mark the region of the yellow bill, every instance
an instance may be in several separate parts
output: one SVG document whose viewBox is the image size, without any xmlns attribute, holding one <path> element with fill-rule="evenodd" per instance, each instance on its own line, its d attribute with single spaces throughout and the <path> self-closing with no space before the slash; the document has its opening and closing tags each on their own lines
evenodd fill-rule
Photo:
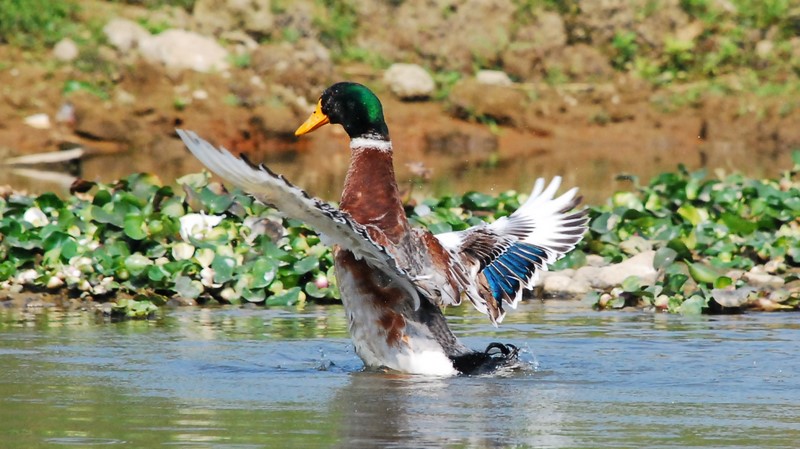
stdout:
<svg viewBox="0 0 800 449">
<path fill-rule="evenodd" d="M 295 132 L 295 136 L 299 136 L 313 131 L 324 125 L 329 123 L 329 117 L 322 112 L 321 107 L 321 99 L 317 104 L 315 111 L 311 115 Z"/>
</svg>

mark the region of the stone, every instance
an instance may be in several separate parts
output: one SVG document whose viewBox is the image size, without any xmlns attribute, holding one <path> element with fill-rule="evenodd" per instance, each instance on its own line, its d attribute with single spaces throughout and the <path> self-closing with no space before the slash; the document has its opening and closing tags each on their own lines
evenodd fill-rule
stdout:
<svg viewBox="0 0 800 449">
<path fill-rule="evenodd" d="M 513 81 L 510 78 L 505 72 L 497 70 L 479 70 L 476 74 L 476 79 L 479 83 L 488 85 L 501 86 L 509 86 L 513 85 Z"/>
<path fill-rule="evenodd" d="M 224 32 L 234 30 L 243 30 L 259 39 L 269 36 L 275 25 L 275 20 L 272 10 L 270 0 L 197 0 L 194 5 L 193 12 L 194 21 L 199 31 L 206 34 L 219 35 Z"/>
<path fill-rule="evenodd" d="M 51 126 L 51 121 L 47 113 L 38 113 L 33 115 L 29 116 L 24 119 L 24 123 L 29 126 L 36 129 L 49 129 Z"/>
<path fill-rule="evenodd" d="M 383 80 L 393 94 L 403 100 L 414 100 L 425 99 L 431 96 L 435 89 L 435 82 L 429 73 L 422 67 L 416 64 L 394 63 L 385 71 Z"/>
<path fill-rule="evenodd" d="M 103 31 L 109 44 L 122 54 L 126 54 L 139 46 L 140 42 L 151 37 L 150 33 L 139 24 L 130 20 L 124 19 L 112 19 L 104 26 Z"/>
<path fill-rule="evenodd" d="M 170 29 L 159 34 L 140 41 L 139 45 L 142 56 L 149 61 L 162 63 L 167 70 L 192 70 L 205 73 L 216 71 L 225 71 L 228 67 L 228 52 L 212 38 L 184 30 L 176 29 Z"/>
<path fill-rule="evenodd" d="M 591 290 L 591 286 L 584 280 L 580 279 L 576 279 L 570 274 L 573 270 L 565 270 L 557 272 L 542 272 L 540 280 L 542 286 L 543 292 L 546 296 L 570 296 L 572 297 L 584 295 Z"/>
<path fill-rule="evenodd" d="M 612 77 L 614 70 L 606 56 L 601 53 L 598 49 L 586 44 L 576 44 L 564 48 L 564 50 L 547 61 L 547 70 L 550 71 L 556 70 L 574 80 L 587 81 L 606 80 Z"/>
<path fill-rule="evenodd" d="M 333 77 L 333 63 L 328 49 L 318 41 L 307 37 L 293 44 L 286 42 L 261 45 L 250 54 L 251 66 L 256 73 L 267 80 L 267 84 L 274 84 L 289 87 L 296 95 L 300 95 L 307 99 L 312 99 L 315 104 L 322 90 L 330 85 Z"/>
<path fill-rule="evenodd" d="M 766 273 L 765 273 L 751 271 L 744 274 L 742 278 L 748 285 L 758 288 L 769 288 L 771 289 L 783 287 L 785 283 L 783 278 Z"/>
<path fill-rule="evenodd" d="M 500 86 L 481 84 L 475 79 L 463 79 L 456 83 L 451 91 L 449 98 L 451 109 L 455 116 L 462 118 L 486 117 L 494 120 L 500 125 L 523 126 L 525 114 L 529 101 L 527 94 L 520 89 L 509 86 Z"/>
<path fill-rule="evenodd" d="M 507 73 L 519 79 L 529 80 L 542 78 L 545 74 L 544 63 L 549 57 L 562 51 L 567 44 L 568 38 L 562 17 L 559 13 L 544 11 L 537 11 L 531 24 L 522 26 L 515 32 L 514 37 L 502 55 L 503 66 Z"/>
<path fill-rule="evenodd" d="M 294 132 L 302 119 L 291 107 L 283 104 L 266 104 L 255 107 L 253 115 L 248 122 L 257 130 L 267 137 L 275 137 L 294 138 Z"/>
<path fill-rule="evenodd" d="M 53 55 L 57 60 L 65 62 L 69 62 L 75 60 L 79 54 L 79 50 L 77 45 L 71 38 L 65 38 L 56 43 L 53 49 Z"/>
<path fill-rule="evenodd" d="M 774 47 L 774 42 L 770 40 L 761 40 L 756 43 L 755 50 L 756 55 L 761 59 L 765 60 L 773 53 Z"/>
<path fill-rule="evenodd" d="M 651 285 L 655 283 L 657 276 L 657 272 L 653 266 L 653 262 L 655 251 L 645 251 L 617 264 L 610 265 L 603 267 L 584 266 L 577 270 L 574 277 L 576 281 L 582 281 L 588 283 L 592 288 L 599 289 L 607 289 L 621 285 L 624 280 L 630 276 L 634 276 L 638 277 L 643 285 Z"/>
<path fill-rule="evenodd" d="M 402 2 L 385 16 L 384 23 L 391 22 L 401 25 L 403 32 L 393 32 L 391 38 L 400 53 L 390 53 L 397 54 L 419 55 L 430 63 L 431 68 L 438 70 L 443 69 L 466 71 L 471 70 L 476 60 L 483 66 L 494 66 L 499 62 L 502 51 L 510 42 L 516 11 L 515 3 L 509 0 L 466 0 L 458 2 L 437 0 L 407 0 Z M 377 24 L 359 32 L 359 37 L 365 40 L 370 40 L 370 33 L 384 33 Z M 372 15 L 370 21 L 381 20 Z M 393 3 L 391 2 L 371 2 L 375 3 Z"/>
</svg>

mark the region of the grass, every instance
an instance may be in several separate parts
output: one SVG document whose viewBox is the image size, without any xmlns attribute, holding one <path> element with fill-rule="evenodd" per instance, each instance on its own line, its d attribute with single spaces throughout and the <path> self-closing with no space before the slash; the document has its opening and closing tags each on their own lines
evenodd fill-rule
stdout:
<svg viewBox="0 0 800 449">
<path fill-rule="evenodd" d="M 68 0 L 0 0 L 0 43 L 4 42 L 16 46 L 27 49 L 39 49 L 52 46 L 64 37 L 69 36 L 76 26 L 74 23 L 79 7 L 77 2 Z"/>
</svg>

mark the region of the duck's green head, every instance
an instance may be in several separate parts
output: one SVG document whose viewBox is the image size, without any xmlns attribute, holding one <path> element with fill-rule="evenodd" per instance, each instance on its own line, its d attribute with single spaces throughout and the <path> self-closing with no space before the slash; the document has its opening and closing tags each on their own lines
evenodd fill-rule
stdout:
<svg viewBox="0 0 800 449">
<path fill-rule="evenodd" d="M 351 138 L 364 137 L 382 140 L 389 140 L 388 128 L 385 122 L 380 101 L 376 95 L 364 85 L 350 82 L 340 82 L 329 87 L 322 94 L 315 110 L 309 118 L 295 131 L 295 135 L 299 136 L 315 130 L 328 123 L 341 124 Z"/>
</svg>

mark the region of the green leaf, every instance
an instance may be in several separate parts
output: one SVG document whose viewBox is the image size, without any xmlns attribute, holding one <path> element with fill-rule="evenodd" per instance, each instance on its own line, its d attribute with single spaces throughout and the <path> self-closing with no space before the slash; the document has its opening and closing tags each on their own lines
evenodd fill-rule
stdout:
<svg viewBox="0 0 800 449">
<path fill-rule="evenodd" d="M 267 305 L 272 306 L 287 306 L 295 304 L 303 300 L 305 296 L 300 287 L 295 286 L 281 293 L 273 295 L 267 299 Z"/>
<path fill-rule="evenodd" d="M 262 289 L 268 287 L 275 278 L 278 271 L 278 266 L 275 260 L 269 259 L 259 259 L 254 262 L 250 271 L 252 274 L 252 281 L 249 287 L 253 289 Z"/>
<path fill-rule="evenodd" d="M 175 286 L 175 290 L 177 294 L 185 298 L 195 299 L 204 291 L 203 285 L 199 281 L 193 280 L 187 276 L 180 276 L 176 279 Z"/>
<path fill-rule="evenodd" d="M 301 259 L 294 264 L 294 270 L 296 274 L 301 275 L 309 272 L 319 266 L 319 259 L 315 256 L 308 256 L 302 259 Z"/>
<path fill-rule="evenodd" d="M 216 194 L 207 187 L 203 187 L 199 192 L 199 198 L 207 210 L 212 214 L 220 214 L 226 211 L 230 207 L 233 202 L 233 197 L 228 194 Z"/>
<path fill-rule="evenodd" d="M 684 285 L 689 278 L 686 274 L 676 273 L 674 274 L 670 274 L 665 277 L 664 284 L 664 293 L 669 294 L 673 294 L 680 293 Z"/>
<path fill-rule="evenodd" d="M 678 312 L 684 315 L 700 315 L 703 309 L 707 307 L 708 299 L 698 294 L 691 297 L 683 302 L 678 309 Z"/>
<path fill-rule="evenodd" d="M 54 231 L 43 241 L 43 248 L 45 251 L 45 262 L 48 263 L 53 264 L 59 261 L 67 261 L 71 258 L 76 255 L 78 251 L 78 247 L 77 243 L 72 236 L 61 231 Z"/>
<path fill-rule="evenodd" d="M 448 223 L 434 223 L 427 227 L 430 232 L 434 234 L 434 235 L 453 231 L 453 227 Z"/>
<path fill-rule="evenodd" d="M 498 203 L 497 199 L 493 196 L 477 192 L 470 192 L 464 195 L 464 206 L 469 209 L 476 210 L 486 210 L 496 208 Z"/>
<path fill-rule="evenodd" d="M 142 240 L 146 238 L 148 234 L 146 233 L 144 218 L 141 214 L 129 214 L 125 216 L 124 221 L 123 230 L 126 236 L 133 240 Z"/>
<path fill-rule="evenodd" d="M 703 264 L 689 262 L 687 261 L 686 263 L 688 267 L 690 275 L 696 282 L 700 283 L 713 284 L 721 275 L 713 268 Z"/>
<path fill-rule="evenodd" d="M 314 298 L 323 299 L 321 298 L 331 297 L 331 293 L 329 288 L 318 288 L 314 280 L 305 283 L 304 291 L 310 296 Z"/>
<path fill-rule="evenodd" d="M 727 276 L 720 276 L 714 281 L 713 285 L 715 289 L 723 289 L 732 285 L 734 284 L 733 279 Z"/>
<path fill-rule="evenodd" d="M 701 213 L 699 209 L 688 203 L 685 203 L 679 207 L 677 211 L 679 215 L 688 221 L 693 225 L 696 226 L 704 220 L 704 214 Z"/>
<path fill-rule="evenodd" d="M 126 258 L 124 263 L 125 267 L 129 272 L 135 276 L 137 276 L 140 274 L 152 264 L 152 260 L 139 253 L 134 253 Z"/>
<path fill-rule="evenodd" d="M 242 296 L 246 301 L 256 303 L 263 302 L 266 297 L 266 291 L 263 289 L 254 289 L 244 288 L 242 291 Z"/>
<path fill-rule="evenodd" d="M 675 261 L 678 256 L 678 252 L 670 247 L 663 247 L 658 249 L 654 255 L 653 266 L 657 271 L 671 264 Z"/>
<path fill-rule="evenodd" d="M 754 232 L 758 228 L 758 224 L 744 219 L 740 216 L 726 211 L 721 215 L 721 219 L 731 232 L 740 235 L 748 235 Z"/>
<path fill-rule="evenodd" d="M 17 271 L 17 266 L 11 261 L 7 260 L 0 263 L 0 281 L 4 281 L 8 279 L 14 275 Z"/>
<path fill-rule="evenodd" d="M 616 224 L 619 220 L 619 217 L 614 215 L 609 212 L 604 212 L 597 217 L 591 222 L 590 229 L 595 232 L 599 234 L 604 234 L 609 232 Z"/>
<path fill-rule="evenodd" d="M 641 279 L 637 276 L 629 276 L 624 279 L 621 285 L 623 291 L 631 293 L 636 293 L 640 291 L 642 286 Z"/>
<path fill-rule="evenodd" d="M 682 239 L 678 238 L 671 240 L 667 243 L 667 247 L 675 251 L 676 253 L 676 260 L 691 260 L 692 256 L 691 250 L 687 246 Z"/>
<path fill-rule="evenodd" d="M 63 209 L 64 203 L 58 196 L 53 193 L 44 193 L 36 198 L 35 203 L 43 212 L 47 213 L 53 210 Z"/>
<path fill-rule="evenodd" d="M 236 261 L 233 257 L 222 256 L 217 253 L 212 262 L 211 267 L 214 271 L 214 282 L 219 283 L 224 283 L 232 279 L 236 265 Z"/>
<path fill-rule="evenodd" d="M 165 279 L 169 277 L 169 273 L 165 270 L 163 266 L 156 265 L 152 265 L 146 268 L 148 279 L 154 282 L 159 283 Z"/>
</svg>

